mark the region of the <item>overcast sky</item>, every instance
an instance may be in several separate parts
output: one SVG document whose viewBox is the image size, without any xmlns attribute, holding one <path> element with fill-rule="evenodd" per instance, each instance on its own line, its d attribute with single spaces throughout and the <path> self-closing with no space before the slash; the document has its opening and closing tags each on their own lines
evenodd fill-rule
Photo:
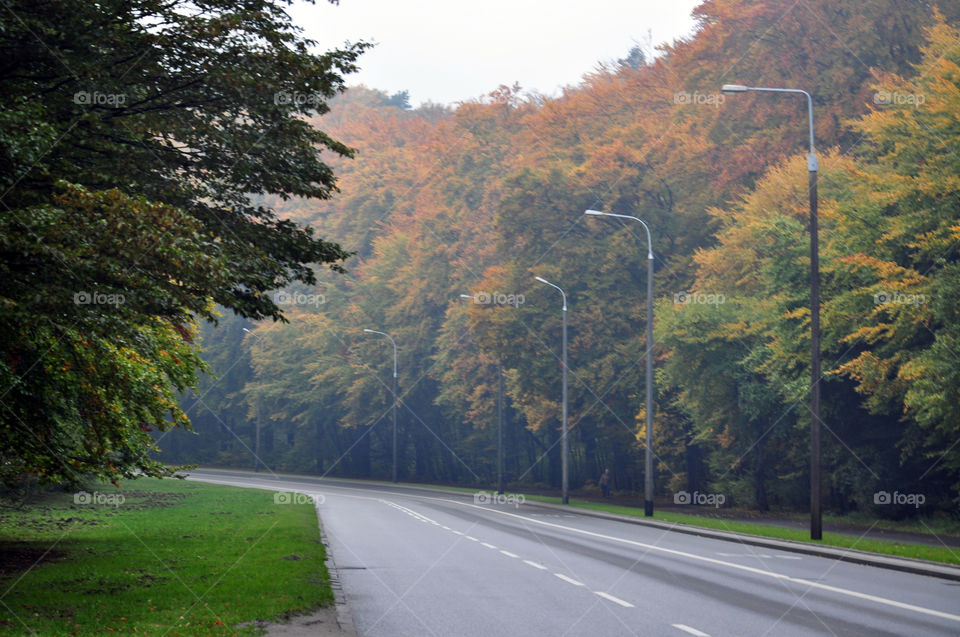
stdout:
<svg viewBox="0 0 960 637">
<path fill-rule="evenodd" d="M 700 0 L 471 0 L 341 0 L 338 7 L 321 0 L 314 5 L 298 2 L 289 10 L 296 24 L 304 28 L 306 36 L 319 42 L 326 50 L 347 41 L 374 41 L 378 45 L 360 58 L 361 71 L 347 78 L 350 85 L 363 84 L 392 93 L 407 89 L 413 107 L 427 101 L 448 104 L 485 95 L 502 84 L 520 83 L 521 87 L 551 96 L 559 95 L 561 87 L 578 84 L 584 74 L 594 70 L 598 62 L 622 59 L 635 43 L 649 51 L 649 38 L 654 46 L 690 35 L 695 24 L 689 15 Z"/>
</svg>

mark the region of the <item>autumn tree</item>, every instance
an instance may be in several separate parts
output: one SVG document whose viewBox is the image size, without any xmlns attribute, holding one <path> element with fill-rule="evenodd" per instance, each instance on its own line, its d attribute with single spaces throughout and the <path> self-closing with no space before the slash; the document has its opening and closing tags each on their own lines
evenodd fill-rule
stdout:
<svg viewBox="0 0 960 637">
<path fill-rule="evenodd" d="M 338 268 L 349 252 L 250 200 L 251 194 L 327 198 L 335 189 L 334 175 L 320 154 L 350 155 L 350 149 L 304 121 L 308 115 L 324 112 L 366 45 L 359 44 L 317 55 L 291 22 L 282 0 L 259 0 L 244 3 L 138 0 L 131 2 L 9 2 L 2 17 L 0 83 L 7 103 L 0 121 L 3 274 L 0 290 L 2 424 L 4 479 L 30 471 L 52 481 L 74 481 L 87 472 L 109 479 L 141 472 L 163 476 L 170 471 L 146 456 L 148 430 L 186 423 L 171 394 L 192 384 L 199 362 L 190 341 L 194 319 L 213 319 L 213 303 L 251 319 L 283 317 L 267 291 L 295 282 L 314 283 L 313 263 Z"/>
</svg>

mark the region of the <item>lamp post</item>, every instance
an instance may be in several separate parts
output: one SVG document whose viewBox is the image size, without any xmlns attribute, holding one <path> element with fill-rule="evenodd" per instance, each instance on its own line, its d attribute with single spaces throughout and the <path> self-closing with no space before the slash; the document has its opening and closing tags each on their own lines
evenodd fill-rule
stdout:
<svg viewBox="0 0 960 637">
<path fill-rule="evenodd" d="M 756 87 L 732 84 L 727 84 L 722 87 L 723 93 L 742 93 L 747 91 L 800 94 L 806 97 L 808 107 L 809 139 L 808 171 L 809 175 L 809 220 L 810 242 L 810 300 L 811 322 L 811 378 L 810 401 L 811 420 L 810 439 L 811 456 L 810 461 L 810 531 L 811 539 L 818 540 L 822 539 L 821 485 L 820 378 L 821 373 L 819 291 L 820 284 L 819 267 L 817 193 L 818 160 L 815 153 L 813 109 L 811 95 L 805 91 L 797 89 Z"/>
<path fill-rule="evenodd" d="M 653 325 L 654 256 L 652 250 L 652 240 L 649 228 L 644 221 L 634 216 L 603 212 L 595 210 L 586 210 L 585 215 L 631 219 L 639 222 L 645 229 L 648 241 L 648 251 L 647 260 L 648 264 L 647 283 L 646 372 L 646 421 L 645 452 L 645 482 L 644 511 L 646 517 L 652 517 L 654 512 L 654 488 L 652 438 L 654 406 L 653 397 L 653 348 L 654 344 Z"/>
<path fill-rule="evenodd" d="M 259 452 L 260 442 L 261 418 L 262 398 L 260 392 L 257 393 L 255 430 L 254 453 L 253 468 L 255 472 L 259 472 Z M 256 338 L 256 336 L 252 331 L 247 328 L 241 328 L 247 333 Z"/>
<path fill-rule="evenodd" d="M 497 494 L 504 494 L 503 465 L 503 439 L 502 435 L 503 423 L 503 387 L 502 364 L 498 357 L 498 418 L 497 441 Z M 469 299 L 476 301 L 476 295 L 460 294 L 460 298 Z"/>
<path fill-rule="evenodd" d="M 569 453 L 568 436 L 567 365 L 567 298 L 564 289 L 536 275 L 535 279 L 560 291 L 563 300 L 562 313 L 563 320 L 562 335 L 562 428 L 561 440 L 562 504 L 568 504 L 568 457 Z"/>
<path fill-rule="evenodd" d="M 378 334 L 387 337 L 393 345 L 394 354 L 393 359 L 393 387 L 392 391 L 394 400 L 393 405 L 393 459 L 392 482 L 398 483 L 397 464 L 397 347 L 393 338 L 387 333 L 375 330 L 365 328 L 363 332 Z"/>
</svg>

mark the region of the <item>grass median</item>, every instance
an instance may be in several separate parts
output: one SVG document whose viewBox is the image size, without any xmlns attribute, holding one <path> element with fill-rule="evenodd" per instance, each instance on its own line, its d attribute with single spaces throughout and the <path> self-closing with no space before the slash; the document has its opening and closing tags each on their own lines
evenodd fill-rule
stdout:
<svg viewBox="0 0 960 637">
<path fill-rule="evenodd" d="M 238 625 L 258 619 L 278 619 L 334 603 L 314 506 L 310 502 L 275 503 L 273 492 L 173 480 L 141 479 L 125 483 L 121 489 L 104 484 L 75 500 L 74 494 L 51 494 L 21 508 L 0 508 L 0 634 L 87 635 L 120 634 L 186 636 L 260 634 L 255 627 Z"/>
</svg>

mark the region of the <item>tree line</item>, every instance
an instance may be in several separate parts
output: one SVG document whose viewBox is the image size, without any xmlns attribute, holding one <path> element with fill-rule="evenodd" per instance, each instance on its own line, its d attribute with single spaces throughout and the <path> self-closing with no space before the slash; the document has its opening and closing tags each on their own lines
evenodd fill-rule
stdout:
<svg viewBox="0 0 960 637">
<path fill-rule="evenodd" d="M 659 498 L 685 491 L 721 493 L 736 506 L 805 508 L 808 495 L 809 313 L 805 102 L 799 99 L 719 92 L 724 82 L 805 89 L 813 95 L 820 173 L 823 356 L 824 504 L 835 511 L 868 510 L 883 516 L 954 510 L 960 493 L 958 300 L 960 55 L 957 8 L 891 1 L 703 2 L 694 37 L 599 68 L 553 99 L 510 86 L 452 108 L 429 104 L 412 109 L 376 89 L 351 88 L 311 122 L 357 151 L 353 159 L 330 159 L 341 192 L 328 200 L 263 196 L 257 203 L 354 251 L 344 274 L 317 272 L 317 283 L 300 281 L 272 293 L 289 324 L 225 315 L 218 326 L 199 327 L 209 374 L 179 402 L 196 431 L 158 434 L 162 460 L 387 479 L 392 467 L 392 346 L 363 328 L 390 333 L 399 350 L 399 472 L 402 479 L 484 485 L 495 480 L 500 387 L 507 482 L 529 489 L 559 487 L 561 308 L 557 292 L 535 282 L 537 275 L 563 286 L 569 297 L 571 488 L 589 489 L 607 467 L 617 490 L 638 490 L 643 483 L 646 236 L 629 223 L 583 217 L 586 208 L 635 215 L 650 225 L 656 259 L 654 447 Z M 877 493 L 924 493 L 924 508 L 890 505 Z"/>
</svg>

